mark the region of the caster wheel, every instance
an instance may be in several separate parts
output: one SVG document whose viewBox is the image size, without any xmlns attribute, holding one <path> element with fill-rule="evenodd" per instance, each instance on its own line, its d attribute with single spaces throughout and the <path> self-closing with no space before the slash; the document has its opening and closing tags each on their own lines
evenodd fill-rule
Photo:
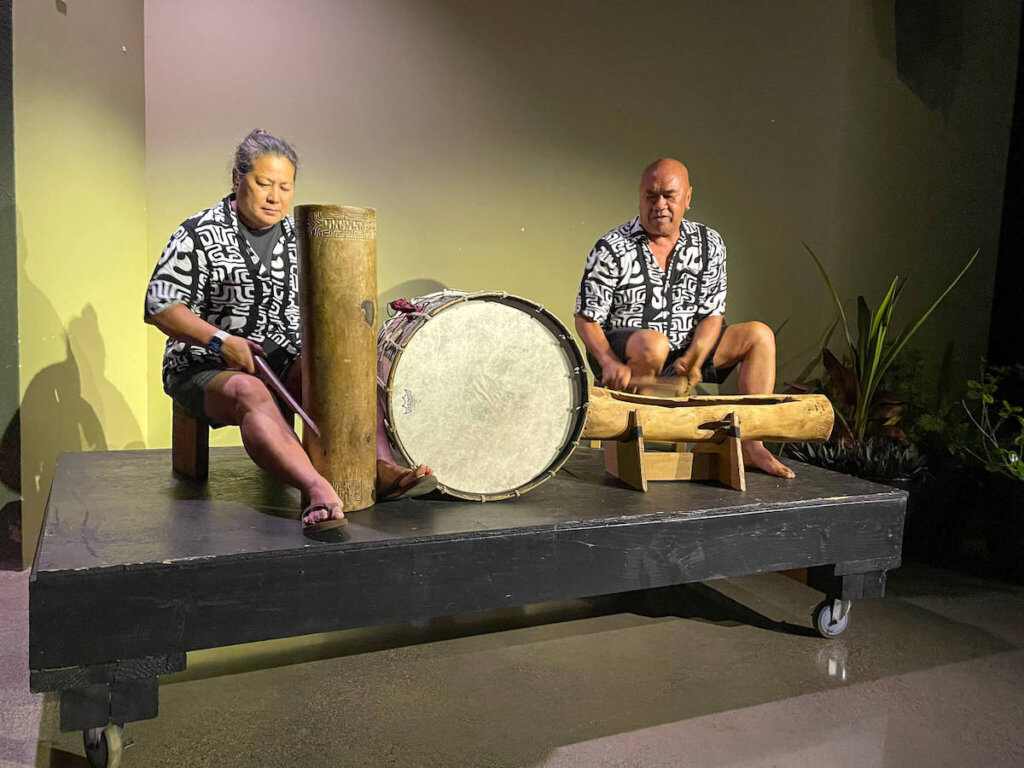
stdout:
<svg viewBox="0 0 1024 768">
<path fill-rule="evenodd" d="M 844 632 L 848 625 L 851 600 L 826 600 L 816 608 L 813 618 L 815 630 L 824 638 L 834 638 Z"/>
<path fill-rule="evenodd" d="M 123 728 L 119 725 L 111 724 L 103 728 L 94 728 L 83 731 L 83 737 L 86 755 L 89 765 L 93 768 L 117 768 L 121 765 L 122 745 L 122 736 Z"/>
</svg>

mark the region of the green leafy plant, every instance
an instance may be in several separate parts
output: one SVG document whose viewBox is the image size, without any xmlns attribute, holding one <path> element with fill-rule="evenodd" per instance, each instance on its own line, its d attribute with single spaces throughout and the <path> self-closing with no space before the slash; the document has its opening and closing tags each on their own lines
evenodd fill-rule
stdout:
<svg viewBox="0 0 1024 768">
<path fill-rule="evenodd" d="M 974 461 L 993 473 L 1024 481 L 1024 406 L 1013 404 L 1001 396 L 1008 379 L 1015 376 L 1018 381 L 1024 381 L 1024 365 L 1004 366 L 986 366 L 983 360 L 980 379 L 967 381 L 968 391 L 962 403 L 969 420 L 974 427 L 973 440 L 968 439 L 958 446 L 958 450 L 966 459 Z"/>
<path fill-rule="evenodd" d="M 791 444 L 787 446 L 787 454 L 800 461 L 836 471 L 860 477 L 877 479 L 908 478 L 922 470 L 922 460 L 915 446 L 902 440 L 882 437 L 865 443 L 845 443 L 836 439 L 821 444 L 807 443 Z"/>
<path fill-rule="evenodd" d="M 831 381 L 833 400 L 843 439 L 860 444 L 875 436 L 868 430 L 874 424 L 877 433 L 891 437 L 903 436 L 896 428 L 901 409 L 898 398 L 880 389 L 885 375 L 916 332 L 976 260 L 979 251 L 975 251 L 952 281 L 924 313 L 894 336 L 892 316 L 906 283 L 896 275 L 876 310 L 872 311 L 864 297 L 858 295 L 856 335 L 852 332 L 844 306 L 823 264 L 810 247 L 803 243 L 820 271 L 838 312 L 839 324 L 844 331 L 847 344 L 847 360 L 843 361 L 826 346 L 822 352 L 822 363 Z"/>
</svg>

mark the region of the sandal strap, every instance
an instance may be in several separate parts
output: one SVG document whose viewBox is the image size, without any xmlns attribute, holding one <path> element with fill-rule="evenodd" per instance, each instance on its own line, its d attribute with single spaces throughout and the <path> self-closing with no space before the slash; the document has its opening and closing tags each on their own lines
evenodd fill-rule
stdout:
<svg viewBox="0 0 1024 768">
<path fill-rule="evenodd" d="M 311 513 L 321 510 L 330 512 L 332 508 L 337 506 L 336 504 L 324 503 L 319 503 L 306 507 L 303 511 L 300 519 L 304 522 Z"/>
</svg>

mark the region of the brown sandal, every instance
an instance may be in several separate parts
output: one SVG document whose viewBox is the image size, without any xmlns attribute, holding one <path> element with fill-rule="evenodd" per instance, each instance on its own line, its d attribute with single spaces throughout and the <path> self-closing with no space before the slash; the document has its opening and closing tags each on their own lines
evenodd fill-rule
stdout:
<svg viewBox="0 0 1024 768">
<path fill-rule="evenodd" d="M 377 490 L 376 502 L 384 502 L 396 500 L 403 498 L 415 498 L 434 491 L 438 486 L 438 481 L 435 475 L 431 474 L 420 477 L 407 485 L 402 485 L 402 481 L 408 476 L 408 472 L 401 475 L 386 489 Z"/>
<path fill-rule="evenodd" d="M 347 525 L 348 521 L 346 517 L 337 518 L 331 517 L 315 523 L 307 523 L 306 518 L 315 511 L 324 510 L 332 513 L 335 508 L 340 509 L 341 505 L 334 503 L 319 503 L 317 504 L 312 504 L 304 509 L 301 516 L 302 525 L 303 531 L 314 532 L 325 530 Z"/>
</svg>

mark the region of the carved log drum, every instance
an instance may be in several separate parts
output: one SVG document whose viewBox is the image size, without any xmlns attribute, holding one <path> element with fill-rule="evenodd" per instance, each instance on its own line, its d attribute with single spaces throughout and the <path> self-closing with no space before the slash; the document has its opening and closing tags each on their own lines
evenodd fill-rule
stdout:
<svg viewBox="0 0 1024 768">
<path fill-rule="evenodd" d="M 319 439 L 310 429 L 303 429 L 303 443 L 316 470 L 332 484 L 344 503 L 345 511 L 359 510 L 373 505 L 376 468 L 376 216 L 375 209 L 325 205 L 302 205 L 295 208 L 300 271 L 300 300 L 302 343 L 303 405 L 320 430 Z"/>
</svg>

